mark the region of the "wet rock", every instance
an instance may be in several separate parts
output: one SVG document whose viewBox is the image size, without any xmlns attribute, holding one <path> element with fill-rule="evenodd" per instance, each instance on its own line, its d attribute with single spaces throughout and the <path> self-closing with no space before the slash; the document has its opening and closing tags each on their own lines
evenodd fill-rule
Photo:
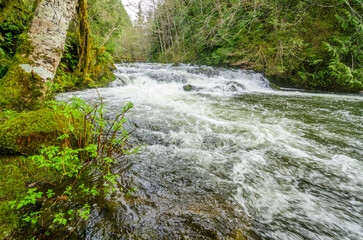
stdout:
<svg viewBox="0 0 363 240">
<path fill-rule="evenodd" d="M 235 81 L 229 81 L 225 85 L 221 85 L 214 87 L 217 89 L 219 89 L 226 92 L 241 92 L 246 91 L 246 87 L 243 85 Z"/>
<path fill-rule="evenodd" d="M 229 82 L 227 84 L 227 90 L 234 92 L 244 91 L 246 90 L 245 86 L 244 86 L 241 84 L 237 82 L 233 81 Z"/>
<path fill-rule="evenodd" d="M 117 79 L 109 84 L 108 86 L 111 87 L 119 87 L 127 85 L 133 82 L 128 78 L 128 77 L 120 75 L 116 75 Z"/>
<path fill-rule="evenodd" d="M 110 71 L 114 71 L 117 70 L 116 66 L 112 63 L 110 63 L 109 62 L 108 67 Z"/>
<path fill-rule="evenodd" d="M 83 239 L 126 239 L 125 236 L 129 239 L 224 239 L 232 237 L 236 235 L 236 229 L 241 229 L 240 238 L 234 239 L 242 239 L 250 234 L 247 231 L 243 230 L 246 223 L 242 215 L 234 215 L 233 205 L 230 203 L 209 192 L 198 191 L 183 181 L 183 176 L 176 179 L 173 173 L 174 182 L 169 182 L 165 175 L 169 168 L 165 168 L 162 164 L 157 166 L 150 166 L 153 172 L 163 170 L 156 175 L 146 175 L 138 169 L 139 174 L 128 172 L 121 173 L 122 177 L 120 178 L 124 183 L 122 185 L 133 179 L 131 184 L 138 186 L 139 190 L 130 198 L 120 191 L 119 195 L 111 199 L 103 200 L 91 213 L 90 219 L 85 226 L 78 228 L 76 232 L 77 236 Z M 195 177 L 195 171 L 189 169 L 187 174 L 191 174 Z M 175 184 L 180 185 L 180 188 L 169 188 Z M 156 181 L 155 177 L 163 178 L 157 180 Z M 139 166 L 134 165 L 137 169 Z M 234 219 L 230 219 L 231 215 Z"/>
<path fill-rule="evenodd" d="M 119 87 L 124 86 L 124 83 L 118 79 L 116 79 L 116 80 L 110 83 L 108 87 Z"/>
<path fill-rule="evenodd" d="M 184 91 L 188 91 L 186 92 L 193 91 L 199 91 L 203 88 L 198 87 L 188 84 L 189 85 L 184 85 L 183 87 Z"/>
</svg>

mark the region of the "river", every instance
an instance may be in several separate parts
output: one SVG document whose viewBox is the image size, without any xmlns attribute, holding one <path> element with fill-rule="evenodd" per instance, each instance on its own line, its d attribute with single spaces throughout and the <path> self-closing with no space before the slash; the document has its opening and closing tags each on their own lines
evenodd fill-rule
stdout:
<svg viewBox="0 0 363 240">
<path fill-rule="evenodd" d="M 119 163 L 113 170 L 121 175 L 118 181 L 120 187 L 137 187 L 137 191 L 128 196 L 123 192 L 116 192 L 94 208 L 85 227 L 79 229 L 78 234 L 85 239 L 294 239 L 363 239 L 363 97 L 358 95 L 345 95 L 302 92 L 297 90 L 283 91 L 270 88 L 269 83 L 262 75 L 251 71 L 219 69 L 204 66 L 149 64 L 117 64 L 117 79 L 109 87 L 98 90 L 109 111 L 110 117 L 115 116 L 126 102 L 131 101 L 135 106 L 128 114 L 128 129 L 136 129 L 133 135 L 133 142 L 144 145 L 139 154 Z M 63 94 L 59 98 L 64 99 L 74 96 L 89 100 L 95 96 L 95 89 Z"/>
</svg>

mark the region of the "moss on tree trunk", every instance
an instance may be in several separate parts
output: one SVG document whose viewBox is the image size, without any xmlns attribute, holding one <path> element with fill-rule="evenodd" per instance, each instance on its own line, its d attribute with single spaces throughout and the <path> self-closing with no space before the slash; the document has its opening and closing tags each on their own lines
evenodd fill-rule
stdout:
<svg viewBox="0 0 363 240">
<path fill-rule="evenodd" d="M 52 81 L 54 77 L 63 52 L 67 32 L 69 24 L 74 16 L 77 2 L 77 0 L 53 0 L 55 1 L 40 0 L 34 12 L 34 16 L 30 24 L 27 34 L 22 36 L 22 42 L 13 60 L 13 62 L 5 76 L 0 81 L 0 91 L 3 93 L 0 98 L 0 107 L 5 107 L 20 110 L 28 108 L 35 108 L 45 94 L 46 88 L 46 83 Z"/>
<path fill-rule="evenodd" d="M 79 60 L 77 68 L 77 74 L 81 75 L 83 79 L 84 82 L 88 82 L 88 78 L 90 78 L 86 75 L 88 74 L 90 69 L 92 56 L 92 41 L 91 34 L 88 21 L 87 4 L 87 0 L 79 0 L 79 5 L 78 3 L 77 11 L 80 22 L 78 34 L 78 50 Z"/>
<path fill-rule="evenodd" d="M 0 90 L 2 93 L 0 97 L 0 106 L 13 109 L 19 111 L 26 109 L 35 109 L 38 105 L 39 99 L 43 94 L 43 82 L 41 78 L 34 71 L 26 72 L 22 67 L 22 66 L 30 64 L 29 56 L 32 50 L 30 42 L 24 34 L 23 39 L 22 47 L 18 51 L 18 53 L 14 56 L 12 64 L 9 69 L 5 76 L 0 80 Z"/>
</svg>

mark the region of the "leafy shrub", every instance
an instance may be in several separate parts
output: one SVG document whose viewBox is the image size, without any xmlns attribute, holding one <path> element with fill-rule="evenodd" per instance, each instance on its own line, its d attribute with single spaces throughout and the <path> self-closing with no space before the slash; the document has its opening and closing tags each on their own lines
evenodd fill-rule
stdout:
<svg viewBox="0 0 363 240">
<path fill-rule="evenodd" d="M 116 117 L 112 122 L 104 119 L 104 105 L 101 99 L 99 104 L 91 105 L 78 98 L 72 98 L 69 103 L 51 101 L 49 105 L 57 120 L 59 115 L 67 116 L 69 124 L 65 125 L 61 121 L 57 122 L 64 133 L 58 138 L 63 146 L 42 146 L 40 154 L 31 156 L 26 159 L 18 159 L 22 167 L 24 161 L 29 162 L 40 171 L 46 169 L 50 173 L 48 177 L 38 178 L 36 173 L 29 172 L 38 183 L 42 183 L 40 188 L 30 188 L 21 197 L 9 202 L 10 206 L 23 215 L 22 220 L 29 223 L 26 228 L 42 229 L 35 234 L 44 236 L 51 235 L 53 231 L 80 220 L 88 220 L 91 209 L 91 202 L 97 196 L 105 196 L 116 190 L 116 180 L 119 176 L 112 173 L 111 168 L 116 161 L 139 151 L 139 147 L 135 147 L 129 144 L 129 132 L 123 127 L 126 122 L 125 115 L 134 105 L 129 102 Z M 92 124 L 91 135 L 86 132 L 85 128 L 77 129 L 76 118 L 84 119 L 84 125 Z M 70 134 L 76 136 L 77 144 L 76 148 L 70 144 L 69 138 Z M 76 207 L 66 204 L 60 207 L 60 202 L 71 201 Z M 97 181 L 88 179 L 91 172 Z"/>
</svg>

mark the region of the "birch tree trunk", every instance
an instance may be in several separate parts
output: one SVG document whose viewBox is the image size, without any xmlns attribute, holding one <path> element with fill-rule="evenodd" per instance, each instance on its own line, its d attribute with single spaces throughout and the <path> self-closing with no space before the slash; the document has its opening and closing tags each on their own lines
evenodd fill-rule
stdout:
<svg viewBox="0 0 363 240">
<path fill-rule="evenodd" d="M 32 20 L 28 34 L 31 41 L 31 44 L 34 48 L 29 57 L 31 61 L 31 65 L 23 68 L 26 72 L 31 69 L 41 77 L 44 81 L 53 80 L 55 74 L 63 52 L 68 28 L 70 22 L 74 16 L 77 2 L 77 0 L 41 0 L 37 7 Z"/>
<path fill-rule="evenodd" d="M 37 6 L 27 34 L 28 39 L 24 39 L 24 41 L 14 58 L 13 64 L 7 73 L 1 81 L 0 86 L 0 90 L 2 93 L 2 99 L 0 99 L 0 106 L 9 106 L 16 109 L 21 109 L 32 106 L 41 96 L 44 96 L 46 83 L 53 80 L 55 74 L 63 53 L 68 27 L 75 14 L 76 10 L 77 0 L 40 0 Z"/>
</svg>

